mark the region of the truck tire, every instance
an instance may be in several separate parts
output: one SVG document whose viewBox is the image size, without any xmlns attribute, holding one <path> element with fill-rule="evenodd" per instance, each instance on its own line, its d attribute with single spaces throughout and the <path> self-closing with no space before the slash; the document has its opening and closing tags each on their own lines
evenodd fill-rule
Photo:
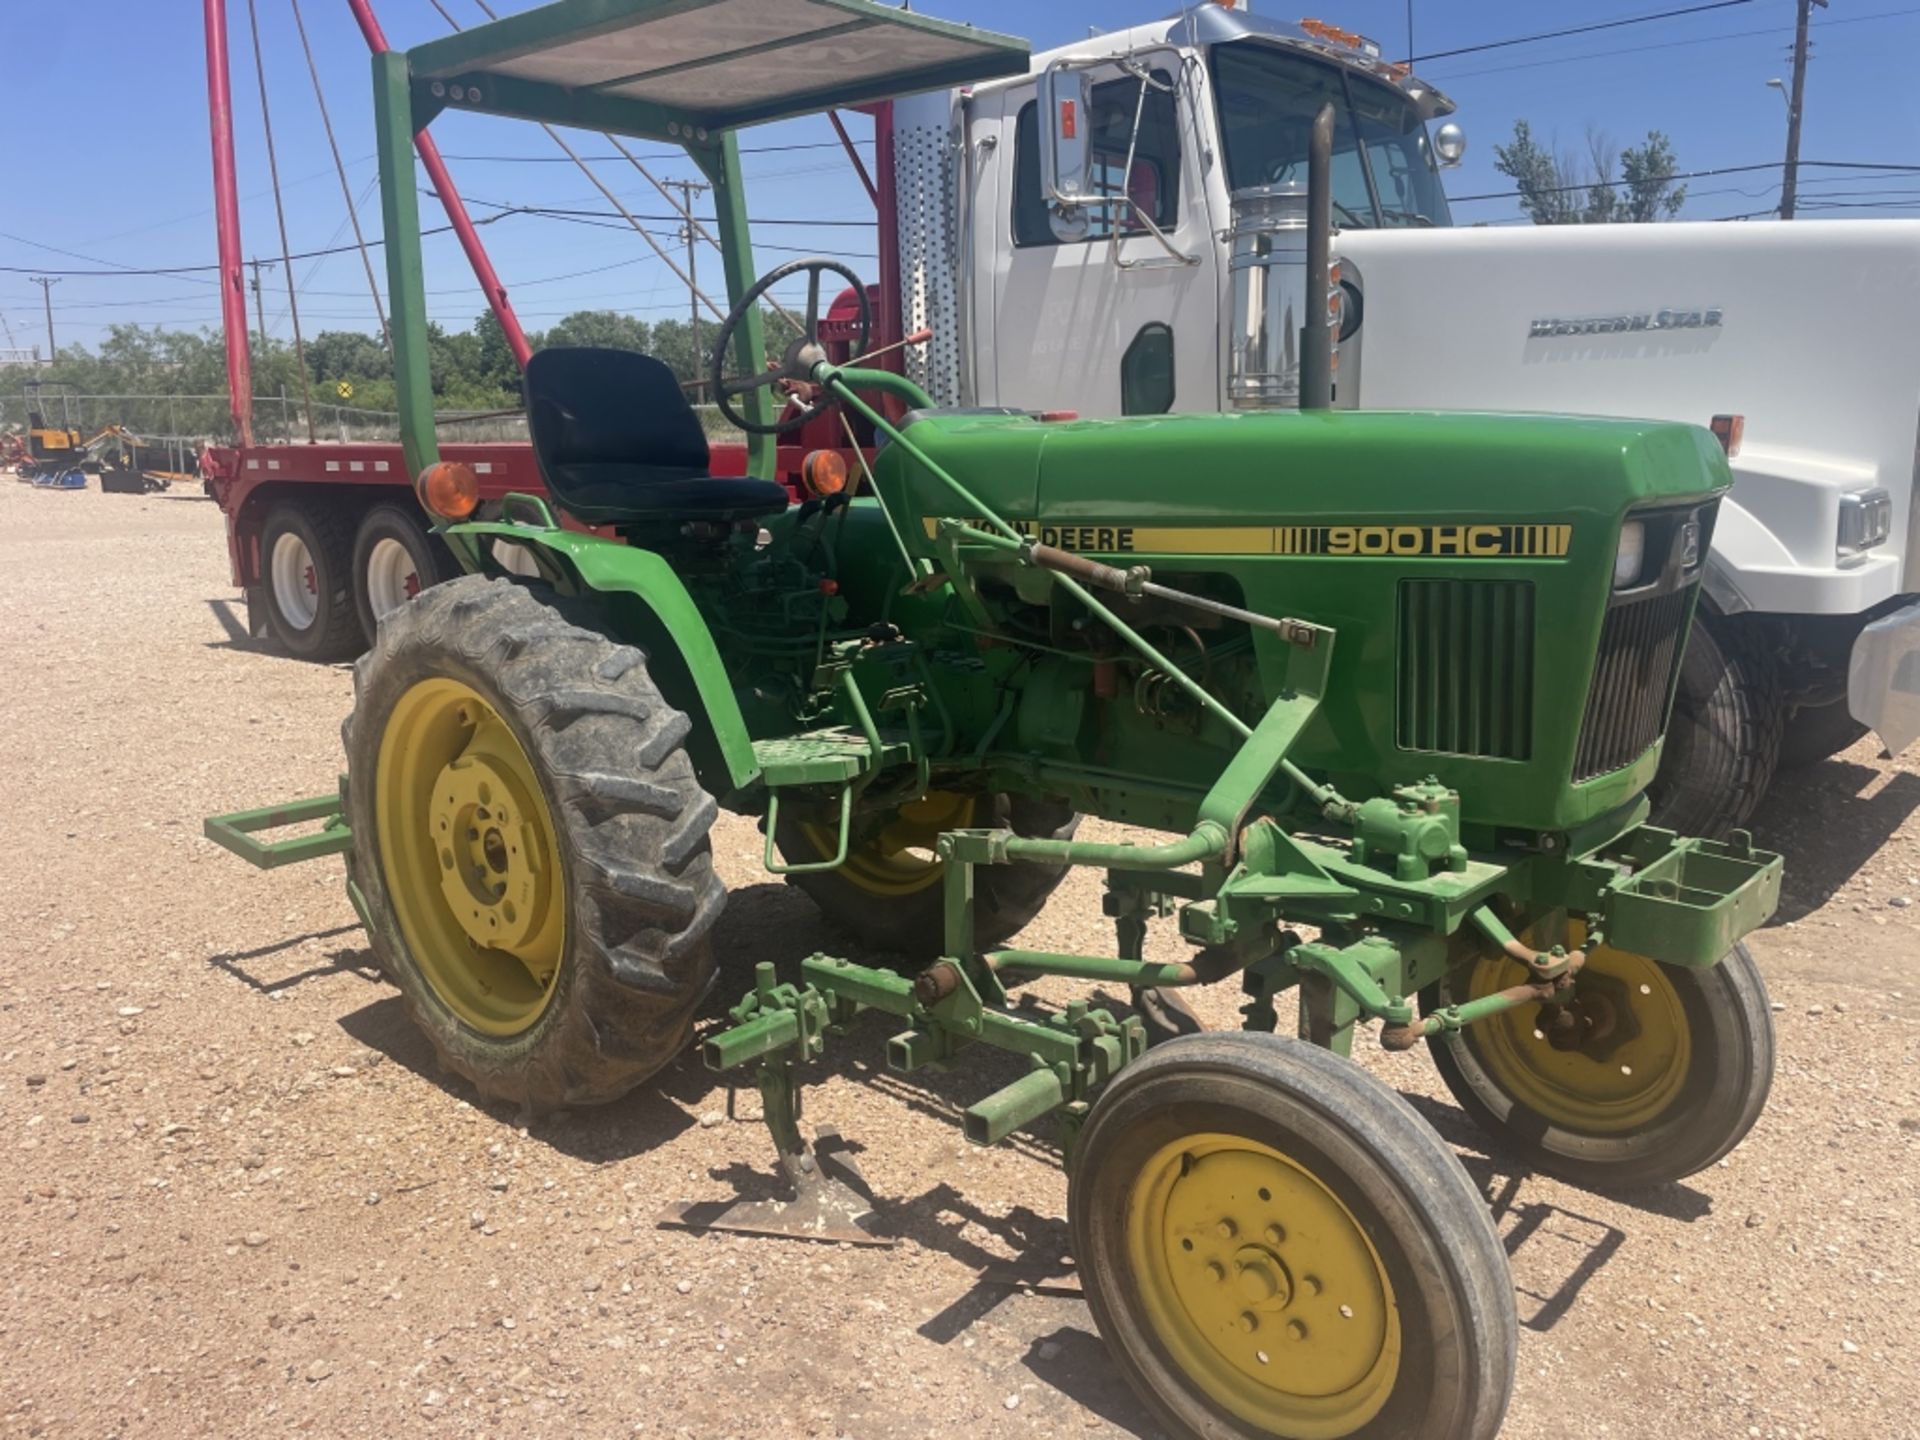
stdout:
<svg viewBox="0 0 1920 1440">
<path fill-rule="evenodd" d="M 1846 696 L 1823 705 L 1802 707 L 1785 720 L 1778 764 L 1781 769 L 1801 769 L 1817 764 L 1844 751 L 1869 733 L 1868 727 L 1852 717 Z"/>
<path fill-rule="evenodd" d="M 700 786 L 685 747 L 692 725 L 653 685 L 644 652 L 605 636 L 543 589 L 512 581 L 467 575 L 433 588 L 387 617 L 371 650 L 355 667 L 355 707 L 342 731 L 349 762 L 348 813 L 355 838 L 349 872 L 376 956 L 443 1063 L 487 1097 L 533 1111 L 614 1100 L 670 1062 L 686 1045 L 696 1009 L 715 978 L 710 933 L 725 901 L 708 842 L 717 804 Z"/>
<path fill-rule="evenodd" d="M 352 538 L 346 522 L 328 507 L 279 504 L 268 512 L 261 534 L 261 587 L 265 597 L 269 629 L 282 648 L 297 658 L 319 661 L 339 660 L 360 652 L 366 644 L 352 600 Z"/>
<path fill-rule="evenodd" d="M 448 548 L 417 517 L 399 506 L 383 504 L 370 508 L 360 522 L 354 544 L 352 566 L 355 605 L 361 627 L 370 639 L 376 635 L 382 615 L 429 587 L 459 572 Z"/>
<path fill-rule="evenodd" d="M 1782 713 L 1772 660 L 1757 645 L 1749 643 L 1737 626 L 1701 611 L 1682 659 L 1662 764 L 1649 790 L 1655 823 L 1689 836 L 1721 836 L 1747 822 L 1770 784 L 1780 753 Z"/>
<path fill-rule="evenodd" d="M 883 827 L 852 846 L 847 864 L 836 870 L 798 874 L 789 878 L 836 924 L 864 946 L 918 962 L 940 955 L 944 946 L 943 865 L 929 853 L 940 830 L 960 828 L 1006 828 L 1026 838 L 1070 839 L 1080 818 L 1062 803 L 1016 794 L 967 795 L 936 791 L 904 808 Z M 982 949 L 996 947 L 1031 922 L 1066 875 L 1066 867 L 1023 863 L 976 867 L 976 942 Z M 832 826 L 814 824 L 784 809 L 774 838 L 789 863 L 810 863 L 833 858 L 837 837 Z"/>
</svg>

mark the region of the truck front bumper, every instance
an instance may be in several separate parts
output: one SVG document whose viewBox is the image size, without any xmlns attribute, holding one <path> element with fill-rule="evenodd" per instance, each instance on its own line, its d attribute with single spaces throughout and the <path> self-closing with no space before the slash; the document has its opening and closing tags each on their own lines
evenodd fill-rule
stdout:
<svg viewBox="0 0 1920 1440">
<path fill-rule="evenodd" d="M 1866 625 L 1856 640 L 1850 656 L 1848 683 L 1848 708 L 1853 717 L 1876 733 L 1890 756 L 1897 756 L 1920 736 L 1920 601 L 1905 606 Z"/>
</svg>

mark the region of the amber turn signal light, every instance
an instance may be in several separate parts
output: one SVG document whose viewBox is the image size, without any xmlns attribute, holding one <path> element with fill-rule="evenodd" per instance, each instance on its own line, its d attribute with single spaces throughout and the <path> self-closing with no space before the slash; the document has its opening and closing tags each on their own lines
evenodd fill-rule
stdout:
<svg viewBox="0 0 1920 1440">
<path fill-rule="evenodd" d="M 476 474 L 469 466 L 456 462 L 441 461 L 429 466 L 422 471 L 416 482 L 416 494 L 423 508 L 436 517 L 451 521 L 464 520 L 476 510 L 479 500 L 479 488 Z"/>
<path fill-rule="evenodd" d="M 801 474 L 803 483 L 810 494 L 823 499 L 840 494 L 846 489 L 848 481 L 848 468 L 846 460 L 837 450 L 822 450 L 811 451 L 803 460 Z"/>
<path fill-rule="evenodd" d="M 1720 414 L 1711 418 L 1710 430 L 1720 442 L 1729 458 L 1736 457 L 1740 452 L 1744 431 L 1744 415 Z"/>
</svg>

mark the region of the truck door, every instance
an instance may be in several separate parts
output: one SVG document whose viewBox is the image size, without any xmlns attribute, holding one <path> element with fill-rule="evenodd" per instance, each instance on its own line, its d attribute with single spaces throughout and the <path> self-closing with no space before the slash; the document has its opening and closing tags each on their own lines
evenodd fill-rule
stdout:
<svg viewBox="0 0 1920 1440">
<path fill-rule="evenodd" d="M 982 402 L 1075 411 L 1088 416 L 1215 410 L 1221 395 L 1216 317 L 1220 299 L 1220 264 L 1208 210 L 1195 117 L 1205 113 L 1196 89 L 1204 78 L 1170 51 L 1135 58 L 1152 79 L 1145 87 L 1117 65 L 1093 70 L 1090 179 L 1097 193 L 1130 197 L 1167 238 L 1164 245 L 1125 203 L 1087 207 L 1080 226 L 1062 225 L 1043 195 L 1039 149 L 1043 124 L 1032 81 L 981 98 L 974 135 L 998 133 L 992 163 L 980 167 L 973 248 L 977 394 Z"/>
</svg>

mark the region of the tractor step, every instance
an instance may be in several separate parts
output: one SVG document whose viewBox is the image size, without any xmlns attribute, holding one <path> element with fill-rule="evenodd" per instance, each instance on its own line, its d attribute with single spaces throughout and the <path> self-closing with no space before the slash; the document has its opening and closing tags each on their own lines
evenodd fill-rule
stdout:
<svg viewBox="0 0 1920 1440">
<path fill-rule="evenodd" d="M 765 783 L 770 789 L 812 785 L 842 785 L 876 767 L 871 742 L 860 732 L 846 728 L 832 728 L 789 737 L 756 741 L 753 749 Z"/>
</svg>

